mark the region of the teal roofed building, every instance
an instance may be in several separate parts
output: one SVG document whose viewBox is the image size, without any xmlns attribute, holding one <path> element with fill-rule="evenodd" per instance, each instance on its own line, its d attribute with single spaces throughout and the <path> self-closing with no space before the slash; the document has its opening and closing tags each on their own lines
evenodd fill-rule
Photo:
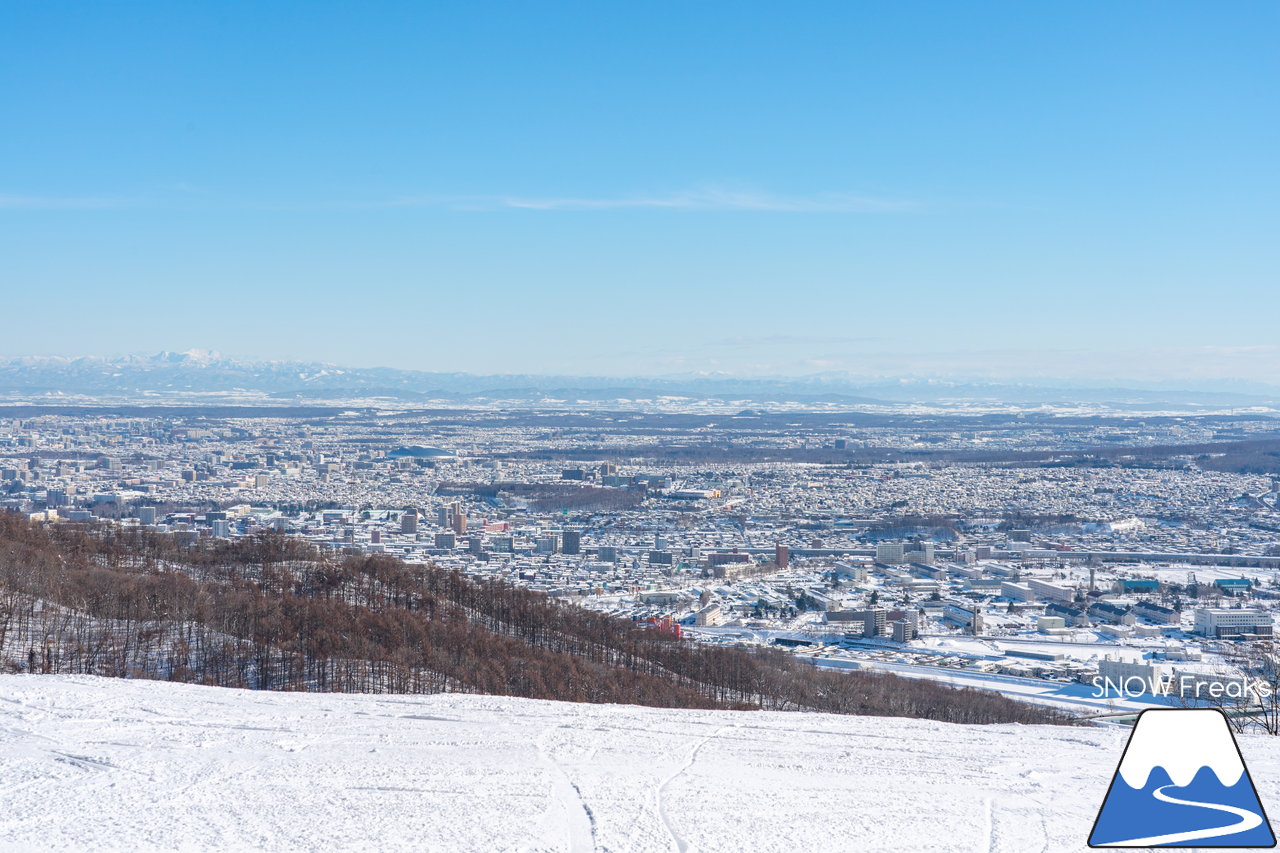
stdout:
<svg viewBox="0 0 1280 853">
<path fill-rule="evenodd" d="M 1118 593 L 1149 593 L 1158 592 L 1160 587 L 1159 581 L 1154 579 L 1117 579 L 1113 586 L 1113 590 Z"/>
<path fill-rule="evenodd" d="M 1245 578 L 1232 579 L 1230 578 L 1220 578 L 1214 580 L 1214 586 L 1221 591 L 1229 593 L 1240 593 L 1249 592 L 1252 588 L 1252 582 Z"/>
</svg>

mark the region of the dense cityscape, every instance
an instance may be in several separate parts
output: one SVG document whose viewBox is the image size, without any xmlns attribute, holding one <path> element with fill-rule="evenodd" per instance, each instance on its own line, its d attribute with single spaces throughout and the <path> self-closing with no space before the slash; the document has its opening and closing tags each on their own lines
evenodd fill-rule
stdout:
<svg viewBox="0 0 1280 853">
<path fill-rule="evenodd" d="M 515 584 L 707 644 L 779 647 L 822 667 L 877 670 L 987 689 L 1081 714 L 1103 714 L 1193 698 L 1256 679 L 1261 650 L 1270 651 L 1274 605 L 1280 597 L 1280 480 L 1265 471 L 1280 432 L 1271 417 L 1233 414 L 1116 416 L 811 413 L 751 408 L 713 414 L 640 411 L 577 412 L 491 409 L 114 409 L 100 413 L 47 407 L 0 419 L 1 506 L 43 522 L 145 525 L 189 542 L 280 532 L 337 553 L 373 552 Z M 1177 695 L 1159 695 L 1161 682 L 1183 678 Z"/>
<path fill-rule="evenodd" d="M 0 2 L 0 578 L 0 852 L 825 853 L 1071 853 L 1104 848 L 1275 849 L 1280 799 L 1280 314 L 1279 3 L 736 3 L 132 2 Z"/>
</svg>

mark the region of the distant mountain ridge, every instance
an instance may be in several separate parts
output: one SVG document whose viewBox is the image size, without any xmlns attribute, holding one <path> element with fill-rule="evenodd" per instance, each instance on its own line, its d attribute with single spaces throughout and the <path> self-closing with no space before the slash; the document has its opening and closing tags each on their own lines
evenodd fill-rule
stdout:
<svg viewBox="0 0 1280 853">
<path fill-rule="evenodd" d="M 178 353 L 165 351 L 151 356 L 131 356 L 114 359 L 95 357 L 18 357 L 0 360 L 0 395 L 58 394 L 119 397 L 174 394 L 256 393 L 277 399 L 310 399 L 349 396 L 380 396 L 406 400 L 486 398 L 490 399 L 569 398 L 605 400 L 668 395 L 711 397 L 775 396 L 790 399 L 798 394 L 783 381 L 723 378 L 627 378 L 546 376 L 526 374 L 481 375 L 382 368 L 351 368 L 317 362 L 248 362 L 226 358 L 215 352 L 193 351 Z M 879 402 L 815 387 L 800 395 L 807 398 L 840 397 L 852 402 Z"/>
<path fill-rule="evenodd" d="M 520 374 L 481 375 L 379 367 L 354 368 L 316 362 L 235 360 L 213 351 L 191 350 L 111 358 L 98 357 L 24 356 L 0 359 L 0 396 L 11 398 L 78 396 L 120 400 L 212 395 L 261 396 L 273 401 L 308 401 L 383 397 L 412 403 L 431 400 L 602 401 L 672 397 L 790 403 L 869 405 L 996 403 L 1015 405 L 1109 404 L 1121 407 L 1172 404 L 1205 407 L 1273 407 L 1280 401 L 1280 389 L 1252 384 L 1219 383 L 1210 387 L 1179 388 L 1163 383 L 1127 383 L 1130 387 L 1081 387 L 1059 380 L 1037 380 L 1024 383 L 924 379 L 870 380 L 842 374 L 745 378 L 722 374 L 622 378 Z"/>
</svg>

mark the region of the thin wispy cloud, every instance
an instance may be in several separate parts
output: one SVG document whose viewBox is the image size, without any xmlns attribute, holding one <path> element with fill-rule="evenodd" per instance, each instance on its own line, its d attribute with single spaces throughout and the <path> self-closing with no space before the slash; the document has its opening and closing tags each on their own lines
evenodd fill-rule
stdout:
<svg viewBox="0 0 1280 853">
<path fill-rule="evenodd" d="M 97 197 L 66 197 L 0 194 L 0 210 L 100 210 L 120 208 L 126 206 L 126 202 L 120 199 Z"/>
<path fill-rule="evenodd" d="M 918 201 L 845 193 L 823 193 L 811 195 L 784 195 L 760 191 L 706 187 L 672 192 L 593 197 L 421 194 L 369 200 L 284 200 L 240 199 L 188 185 L 170 185 L 137 198 L 98 197 L 0 193 L 0 210 L 110 210 L 141 206 L 157 208 L 186 208 L 192 205 L 282 211 L 345 211 L 407 209 L 435 209 L 479 212 L 509 210 L 542 211 L 725 211 L 790 213 L 899 213 L 919 210 L 922 206 Z"/>
<path fill-rule="evenodd" d="M 675 352 L 654 350 L 621 352 L 592 360 L 597 369 L 618 373 L 659 375 L 672 371 L 709 371 L 740 377 L 830 375 L 853 382 L 876 383 L 911 379 L 931 381 L 1060 385 L 1138 387 L 1135 383 L 1203 390 L 1277 389 L 1276 377 L 1280 375 L 1280 346 L 1265 344 L 1114 349 L 1075 349 L 1027 348 L 919 351 L 885 342 L 885 347 L 859 353 L 826 351 L 790 352 L 785 348 L 723 346 L 738 339 L 732 338 Z M 807 341 L 813 344 L 843 340 L 834 337 L 815 337 Z M 779 342 L 791 336 L 776 336 Z"/>
<path fill-rule="evenodd" d="M 1128 381 L 1173 382 L 1204 382 L 1234 380 L 1273 383 L 1280 372 L 1280 347 L 1272 345 L 1249 345 L 1241 346 L 1200 346 L 1118 349 L 1081 349 L 1023 348 L 922 352 L 888 351 L 832 360 L 828 367 L 881 378 L 903 376 L 1000 381 L 1068 380 L 1091 382 Z"/>
<path fill-rule="evenodd" d="M 646 194 L 612 197 L 506 197 L 500 200 L 504 207 L 533 210 L 592 211 L 636 209 L 711 211 L 740 211 L 814 213 L 846 213 L 905 212 L 918 209 L 919 205 L 914 201 L 876 197 L 846 193 L 827 193 L 805 196 L 789 196 L 762 192 L 705 188 L 660 194 Z"/>
<path fill-rule="evenodd" d="M 739 335 L 710 342 L 710 346 L 731 348 L 744 347 L 782 347 L 828 345 L 849 345 L 870 343 L 882 340 L 878 337 L 854 336 L 759 335 L 761 336 Z"/>
</svg>

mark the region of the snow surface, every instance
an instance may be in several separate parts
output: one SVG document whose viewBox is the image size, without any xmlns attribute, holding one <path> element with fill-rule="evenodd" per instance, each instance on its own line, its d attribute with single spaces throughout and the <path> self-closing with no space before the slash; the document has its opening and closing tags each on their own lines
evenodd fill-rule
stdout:
<svg viewBox="0 0 1280 853">
<path fill-rule="evenodd" d="M 972 727 L 913 720 L 792 713 L 679 711 L 457 695 L 411 696 L 271 693 L 77 676 L 0 676 L 0 850 L 190 850 L 692 851 L 1082 851 L 1129 732 L 1127 728 Z M 1280 740 L 1247 735 L 1239 739 L 1263 804 L 1280 813 Z"/>
</svg>

